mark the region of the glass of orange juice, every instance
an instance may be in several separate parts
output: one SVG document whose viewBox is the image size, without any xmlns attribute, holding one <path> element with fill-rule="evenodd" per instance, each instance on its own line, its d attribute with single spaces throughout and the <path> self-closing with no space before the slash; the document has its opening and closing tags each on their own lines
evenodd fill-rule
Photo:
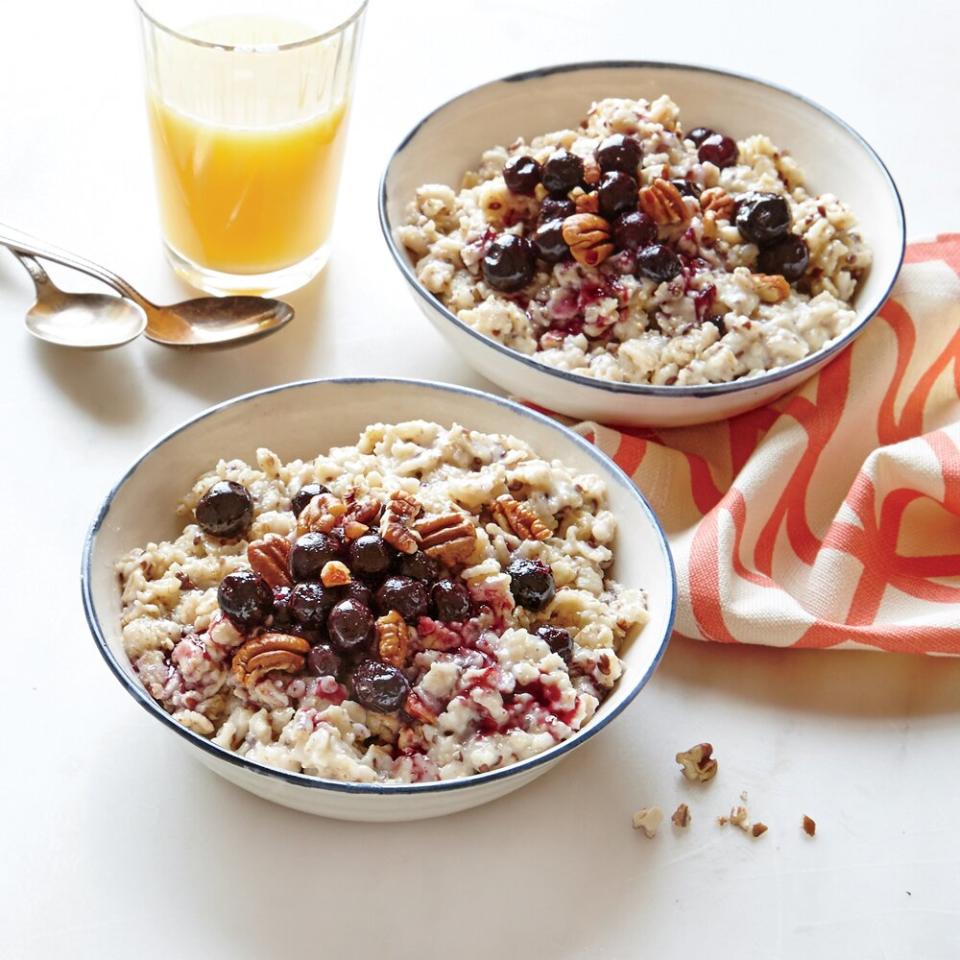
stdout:
<svg viewBox="0 0 960 960">
<path fill-rule="evenodd" d="M 328 258 L 356 56 L 366 0 L 258 0 L 238 5 L 235 0 L 138 0 L 145 48 L 148 111 L 164 248 L 174 269 L 192 284 L 207 292 L 276 295 L 302 286 L 322 269 Z"/>
</svg>

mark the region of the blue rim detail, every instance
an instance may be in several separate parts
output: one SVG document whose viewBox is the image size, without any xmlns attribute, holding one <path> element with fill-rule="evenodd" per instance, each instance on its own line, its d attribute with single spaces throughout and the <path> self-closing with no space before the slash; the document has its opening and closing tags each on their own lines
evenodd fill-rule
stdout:
<svg viewBox="0 0 960 960">
<path fill-rule="evenodd" d="M 193 745 L 217 758 L 257 774 L 307 788 L 367 795 L 385 795 L 451 791 L 498 780 L 524 772 L 565 755 L 598 733 L 625 710 L 649 680 L 664 654 L 671 636 L 677 608 L 677 580 L 672 556 L 663 529 L 649 504 L 626 473 L 596 446 L 555 420 L 512 401 L 467 387 L 411 378 L 352 377 L 348 378 L 317 378 L 293 382 L 244 394 L 213 406 L 180 424 L 149 447 L 139 456 L 107 494 L 85 537 L 81 568 L 81 591 L 85 616 L 98 650 L 113 674 L 130 695 L 149 713 Z M 636 499 L 657 533 L 661 552 L 670 574 L 671 590 L 669 615 L 659 648 L 649 666 L 620 705 L 600 720 L 591 721 L 571 738 L 535 756 L 492 771 L 452 780 L 409 784 L 361 784 L 337 781 L 285 771 L 248 760 L 214 744 L 175 721 L 141 686 L 134 682 L 114 656 L 103 632 L 92 597 L 91 574 L 92 554 L 97 536 L 119 491 L 157 449 L 182 432 L 226 408 L 239 405 L 273 393 L 310 386 L 319 383 L 332 383 L 344 385 L 373 383 L 417 386 L 484 399 L 551 428 L 572 440 L 592 457 L 610 477 Z"/>
<path fill-rule="evenodd" d="M 786 379 L 815 365 L 821 365 L 847 347 L 879 312 L 892 290 L 902 266 L 906 247 L 906 222 L 902 198 L 888 169 L 872 146 L 851 126 L 831 111 L 812 100 L 785 87 L 751 76 L 717 68 L 661 61 L 601 60 L 555 65 L 509 75 L 472 88 L 445 101 L 428 114 L 411 129 L 392 153 L 380 181 L 378 204 L 380 225 L 389 250 L 400 271 L 417 296 L 463 332 L 512 361 L 517 361 L 535 370 L 572 383 L 609 393 L 667 397 L 686 397 L 706 400 L 723 394 L 740 392 Z M 716 384 L 665 386 L 605 381 L 549 366 L 483 335 L 461 320 L 417 281 L 408 256 L 395 242 L 387 208 L 387 183 L 394 160 L 409 144 L 425 124 L 447 107 L 481 89 L 503 83 L 518 83 L 555 74 L 600 69 L 633 69 L 638 68 L 686 70 L 741 80 L 783 93 L 815 109 L 846 131 L 861 144 L 882 172 L 896 201 L 899 217 L 900 248 L 896 268 L 888 285 L 875 308 L 832 344 L 784 367 L 777 368 L 762 375 Z"/>
</svg>

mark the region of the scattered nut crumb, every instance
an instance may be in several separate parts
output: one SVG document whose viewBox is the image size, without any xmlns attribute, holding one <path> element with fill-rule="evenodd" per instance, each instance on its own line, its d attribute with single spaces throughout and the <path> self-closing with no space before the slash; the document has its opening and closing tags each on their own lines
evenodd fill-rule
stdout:
<svg viewBox="0 0 960 960">
<path fill-rule="evenodd" d="M 767 832 L 768 828 L 763 822 L 756 822 L 752 827 L 750 831 L 751 835 L 756 838 Z"/>
<path fill-rule="evenodd" d="M 729 823 L 738 827 L 743 830 L 747 830 L 749 826 L 749 815 L 746 806 L 739 805 L 732 808 L 729 818 Z"/>
<path fill-rule="evenodd" d="M 642 808 L 634 813 L 632 820 L 634 829 L 642 829 L 645 834 L 648 838 L 653 838 L 655 835 L 664 815 L 662 811 L 659 807 L 653 807 L 651 808 Z"/>
<path fill-rule="evenodd" d="M 681 803 L 672 815 L 671 820 L 674 825 L 681 828 L 686 828 L 690 823 L 692 819 L 687 803 Z"/>
<path fill-rule="evenodd" d="M 813 819 L 806 815 L 803 815 L 802 826 L 804 831 L 808 836 L 813 837 L 816 831 L 816 823 Z"/>
<path fill-rule="evenodd" d="M 690 781 L 707 782 L 715 777 L 718 767 L 718 761 L 712 757 L 713 746 L 709 743 L 699 743 L 688 750 L 677 753 L 675 758 L 677 763 L 682 767 L 683 776 Z"/>
</svg>

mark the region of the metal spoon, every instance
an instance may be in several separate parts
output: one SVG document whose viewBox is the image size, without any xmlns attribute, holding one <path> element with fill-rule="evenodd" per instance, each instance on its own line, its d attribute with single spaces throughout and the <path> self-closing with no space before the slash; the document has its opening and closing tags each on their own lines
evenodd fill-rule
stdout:
<svg viewBox="0 0 960 960">
<path fill-rule="evenodd" d="M 36 302 L 26 315 L 26 327 L 33 335 L 48 342 L 81 349 L 102 349 L 116 347 L 135 339 L 143 332 L 147 322 L 144 312 L 136 305 L 121 296 L 89 293 L 66 293 L 57 287 L 37 260 L 31 256 L 10 250 L 33 278 L 36 290 Z"/>
<path fill-rule="evenodd" d="M 146 336 L 157 343 L 174 347 L 222 346 L 257 339 L 278 330 L 294 317 L 293 308 L 285 302 L 253 296 L 204 297 L 184 301 L 168 306 L 159 306 L 148 300 L 112 271 L 84 258 L 36 239 L 13 228 L 0 224 L 0 244 L 6 245 L 16 254 L 40 257 L 77 269 L 106 283 L 138 306 L 146 317 L 140 321 L 140 330 L 146 329 Z M 38 284 L 38 304 L 29 313 L 46 315 L 42 324 L 28 322 L 29 331 L 40 338 L 65 345 L 103 347 L 125 343 L 131 339 L 129 316 L 122 327 L 112 325 L 116 322 L 115 304 L 103 312 L 91 310 L 90 294 L 70 294 L 56 289 L 41 267 L 46 282 L 42 289 Z M 85 317 L 83 324 L 77 324 L 77 310 L 83 310 Z M 62 299 L 47 301 L 54 289 Z M 65 332 L 61 326 L 78 326 L 77 330 Z M 42 297 L 45 305 L 38 306 Z"/>
</svg>

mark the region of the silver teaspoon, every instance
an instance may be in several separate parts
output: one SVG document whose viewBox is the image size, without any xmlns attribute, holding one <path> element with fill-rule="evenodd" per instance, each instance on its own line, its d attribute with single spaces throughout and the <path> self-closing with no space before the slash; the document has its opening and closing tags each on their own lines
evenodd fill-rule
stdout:
<svg viewBox="0 0 960 960">
<path fill-rule="evenodd" d="M 230 345 L 260 338 L 278 330 L 294 317 L 293 307 L 283 301 L 251 296 L 204 297 L 164 306 L 152 303 L 115 273 L 89 260 L 36 239 L 16 229 L 0 224 L 0 244 L 6 245 L 15 253 L 47 259 L 81 271 L 106 283 L 138 306 L 145 316 L 140 327 L 152 341 L 171 347 L 206 347 Z M 128 317 L 123 328 L 111 326 L 116 318 L 114 306 L 102 313 L 89 311 L 90 301 L 85 300 L 88 294 L 70 294 L 60 290 L 60 307 L 40 308 L 47 315 L 41 325 L 27 323 L 31 333 L 49 341 L 69 346 L 103 347 L 125 343 L 131 339 Z M 76 307 L 89 310 L 82 326 L 87 338 L 79 330 L 65 333 L 62 328 L 73 323 Z M 72 304 L 73 297 L 85 298 L 83 303 Z M 47 276 L 47 290 L 56 289 Z M 54 338 L 53 329 L 55 321 L 59 332 Z"/>
</svg>

